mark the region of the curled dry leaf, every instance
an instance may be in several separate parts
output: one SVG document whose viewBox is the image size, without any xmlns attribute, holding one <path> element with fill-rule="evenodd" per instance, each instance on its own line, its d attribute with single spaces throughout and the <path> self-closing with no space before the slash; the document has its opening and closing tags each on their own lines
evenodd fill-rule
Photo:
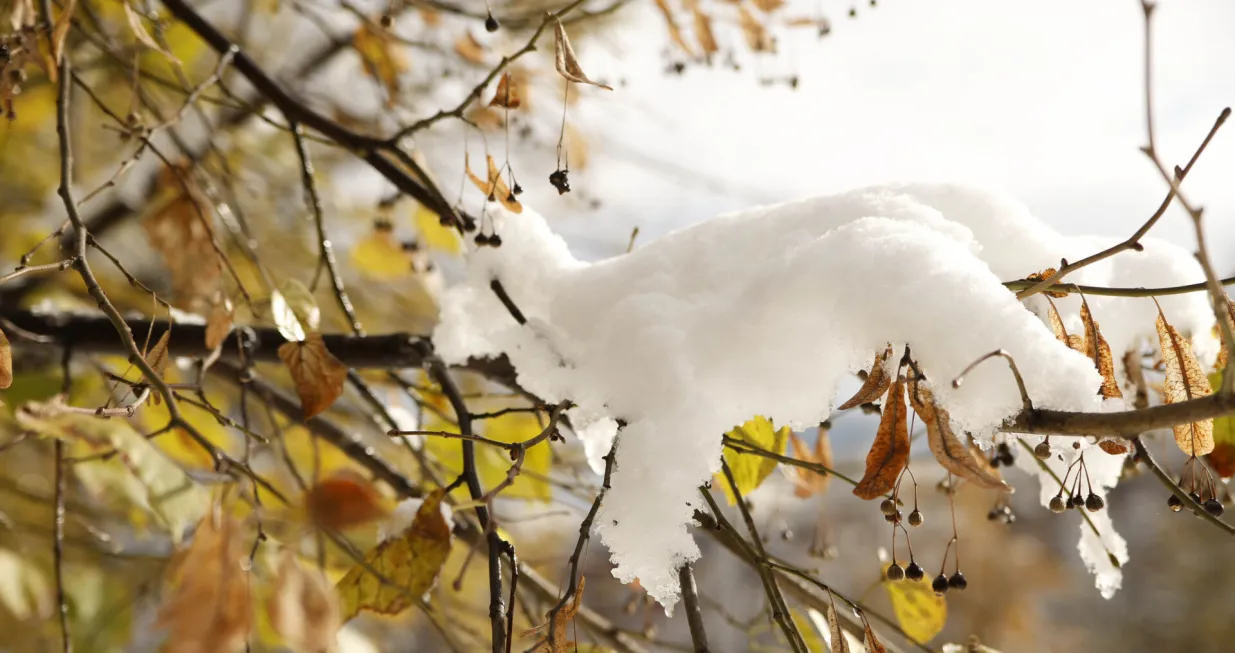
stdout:
<svg viewBox="0 0 1235 653">
<path fill-rule="evenodd" d="M 973 453 L 972 449 L 962 442 L 952 429 L 948 413 L 936 404 L 931 391 L 915 377 L 910 379 L 909 390 L 909 398 L 913 408 L 926 427 L 929 446 L 937 461 L 946 469 L 957 476 L 967 480 L 982 488 L 1011 492 L 1012 488 L 992 472 L 991 467 Z"/>
<path fill-rule="evenodd" d="M 877 638 L 869 622 L 866 618 L 865 614 L 861 614 L 865 632 L 865 644 L 867 653 L 888 653 L 887 649 Z"/>
<path fill-rule="evenodd" d="M 178 64 L 179 60 L 169 51 L 161 46 L 147 31 L 144 26 L 141 19 L 136 12 L 130 5 L 128 0 L 122 0 L 121 3 L 130 28 L 135 38 L 142 44 L 147 47 L 160 53 L 171 62 Z"/>
<path fill-rule="evenodd" d="M 533 636 L 549 630 L 549 635 L 533 649 L 531 653 L 566 653 L 574 649 L 573 642 L 567 640 L 567 633 L 568 627 L 580 608 L 585 585 L 585 577 L 580 576 L 578 585 L 570 603 L 562 607 L 553 618 L 552 624 L 548 623 L 526 630 L 523 634 L 524 637 Z"/>
<path fill-rule="evenodd" d="M 827 429 L 821 426 L 813 450 L 809 448 L 796 434 L 790 433 L 789 437 L 794 457 L 799 460 L 810 462 L 829 468 L 833 467 L 833 454 Z M 807 498 L 825 492 L 830 481 L 830 475 L 818 473 L 814 471 L 797 467 L 785 466 L 795 486 L 795 495 L 800 498 Z"/>
<path fill-rule="evenodd" d="M 866 459 L 864 476 L 853 490 L 854 495 L 867 500 L 882 496 L 893 489 L 899 476 L 907 465 L 910 447 L 904 390 L 905 384 L 902 376 L 892 386 L 888 397 L 883 406 L 883 413 L 874 443 Z"/>
<path fill-rule="evenodd" d="M 712 27 L 712 19 L 695 6 L 692 11 L 694 22 L 694 29 L 696 38 L 702 51 L 705 56 L 713 54 L 719 51 Z"/>
<path fill-rule="evenodd" d="M 485 49 L 483 45 L 477 41 L 470 31 L 465 33 L 456 40 L 454 44 L 454 51 L 461 58 L 470 63 L 483 66 L 486 62 Z"/>
<path fill-rule="evenodd" d="M 161 653 L 218 653 L 238 650 L 243 647 L 251 627 L 252 612 L 249 579 L 242 565 L 247 561 L 247 546 L 252 537 L 246 537 L 240 524 L 231 515 L 211 513 L 202 519 L 188 549 L 177 555 L 169 566 L 166 578 L 171 588 L 159 611 L 158 624 L 169 633 Z"/>
<path fill-rule="evenodd" d="M 304 496 L 304 506 L 309 519 L 318 527 L 329 530 L 343 530 L 385 518 L 389 513 L 387 502 L 368 479 L 351 470 L 343 470 L 311 486 Z"/>
<path fill-rule="evenodd" d="M 1120 439 L 1108 437 L 1104 437 L 1098 443 L 1099 448 L 1106 453 L 1112 455 L 1119 455 L 1131 453 L 1131 447 L 1128 441 Z"/>
<path fill-rule="evenodd" d="M 1165 371 L 1164 388 L 1164 403 L 1172 404 L 1210 395 L 1213 391 L 1192 350 L 1191 343 L 1180 335 L 1176 329 L 1170 325 L 1159 307 L 1159 314 L 1156 324 Z M 1174 425 L 1175 442 L 1185 454 L 1197 456 L 1208 454 L 1214 449 L 1213 419 Z"/>
<path fill-rule="evenodd" d="M 828 609 L 827 616 L 829 631 L 831 653 L 850 653 L 850 647 L 848 641 L 840 627 L 837 616 L 834 598 L 829 591 L 829 598 L 831 603 Z"/>
<path fill-rule="evenodd" d="M 517 109 L 521 104 L 521 99 L 518 93 L 517 86 L 511 81 L 512 77 L 510 72 L 505 72 L 501 77 L 498 83 L 494 96 L 487 106 L 494 107 L 500 107 L 508 109 Z"/>
<path fill-rule="evenodd" d="M 500 174 L 500 169 L 491 155 L 487 155 L 488 175 L 488 181 L 484 180 L 471 171 L 468 157 L 465 153 L 465 171 L 472 182 L 493 201 L 498 201 L 508 210 L 517 214 L 522 213 L 523 207 L 517 200 Z"/>
<path fill-rule="evenodd" d="M 780 8 L 785 4 L 785 0 L 752 0 L 754 5 L 763 12 L 770 13 Z"/>
<path fill-rule="evenodd" d="M 1083 345 L 1085 355 L 1093 361 L 1104 381 L 1098 393 L 1105 398 L 1122 398 L 1122 393 L 1115 376 L 1114 359 L 1109 345 L 1101 333 L 1099 328 L 1090 311 L 1086 299 L 1082 295 L 1081 318 L 1084 326 Z"/>
<path fill-rule="evenodd" d="M 156 183 L 162 192 L 175 195 L 143 221 L 143 226 L 150 244 L 160 255 L 169 270 L 175 304 L 182 308 L 191 308 L 195 299 L 214 296 L 218 292 L 223 268 L 214 244 L 214 232 L 208 217 L 214 214 L 210 202 L 186 168 L 163 167 Z"/>
<path fill-rule="evenodd" d="M 555 62 L 556 68 L 560 75 L 569 81 L 592 85 L 612 91 L 612 87 L 592 81 L 586 75 L 579 64 L 563 25 L 559 19 L 555 18 Z"/>
<path fill-rule="evenodd" d="M 363 610 L 389 615 L 401 613 L 433 586 L 450 552 L 451 544 L 451 529 L 442 514 L 441 503 L 445 491 L 438 489 L 429 494 L 419 508 L 411 524 L 403 533 L 383 542 L 366 555 L 363 562 L 351 568 L 336 586 L 341 601 L 343 622 L 349 620 Z"/>
<path fill-rule="evenodd" d="M 748 46 L 754 52 L 770 52 L 774 50 L 771 37 L 764 25 L 743 5 L 739 5 L 739 24 Z"/>
<path fill-rule="evenodd" d="M 684 38 L 680 28 L 678 25 L 672 9 L 669 5 L 667 0 L 656 0 L 656 4 L 664 20 L 672 42 L 680 48 L 683 52 L 692 57 L 694 56 L 693 50 Z M 698 24 L 698 13 L 697 6 L 693 6 L 696 16 L 696 24 Z"/>
<path fill-rule="evenodd" d="M 854 396 L 839 406 L 836 410 L 846 410 L 875 401 L 886 392 L 893 382 L 888 369 L 888 362 L 893 353 L 893 347 L 889 344 L 883 353 L 877 353 L 873 364 L 862 386 Z"/>
<path fill-rule="evenodd" d="M 1071 341 L 1064 325 L 1060 314 L 1054 302 L 1047 296 L 1048 308 L 1048 322 L 1056 339 L 1067 346 L 1071 347 Z"/>
<path fill-rule="evenodd" d="M 154 346 L 147 352 L 143 355 L 146 361 L 156 373 L 160 379 L 164 379 L 169 360 L 169 353 L 168 349 L 171 330 L 168 327 L 163 333 Z M 162 400 L 162 396 L 157 392 L 153 392 L 150 398 L 155 405 L 159 405 Z"/>
<path fill-rule="evenodd" d="M 220 346 L 231 332 L 234 321 L 234 307 L 229 299 L 225 298 L 213 304 L 207 316 L 205 331 L 205 344 L 208 350 L 213 350 Z"/>
<path fill-rule="evenodd" d="M 327 651 L 336 648 L 338 630 L 341 626 L 337 596 L 324 574 L 320 570 L 307 568 L 299 563 L 292 549 L 284 549 L 280 562 L 273 592 L 267 600 L 267 609 L 272 627 L 283 639 L 285 644 L 294 650 L 311 651 Z"/>
<path fill-rule="evenodd" d="M 1058 273 L 1057 269 L 1052 267 L 1036 273 L 1031 274 L 1026 277 L 1026 281 L 1037 282 L 1043 281 Z M 1046 290 L 1042 292 L 1049 297 L 1061 298 L 1067 296 L 1068 292 Z"/>
<path fill-rule="evenodd" d="M 319 332 L 310 332 L 302 342 L 288 342 L 279 347 L 278 354 L 289 370 L 301 401 L 303 413 L 306 419 L 316 415 L 328 409 L 342 394 L 348 368 L 329 352 Z"/>
<path fill-rule="evenodd" d="M 9 340 L 2 330 L 0 330 L 0 389 L 5 389 L 11 386 L 13 378 L 11 347 Z"/>
<path fill-rule="evenodd" d="M 1225 339 L 1221 337 L 1221 330 L 1219 324 L 1214 324 L 1214 335 L 1219 341 L 1221 345 L 1214 367 L 1217 370 L 1224 370 L 1227 365 L 1229 354 L 1225 343 Z M 1235 329 L 1235 305 L 1224 292 L 1223 299 L 1225 309 L 1223 317 L 1234 331 Z"/>
</svg>

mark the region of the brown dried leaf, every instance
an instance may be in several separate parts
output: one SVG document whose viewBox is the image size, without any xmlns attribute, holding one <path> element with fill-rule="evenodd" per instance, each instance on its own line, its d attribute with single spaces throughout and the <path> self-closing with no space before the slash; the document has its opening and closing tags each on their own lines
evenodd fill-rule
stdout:
<svg viewBox="0 0 1235 653">
<path fill-rule="evenodd" d="M 1122 398 L 1122 393 L 1115 377 L 1114 359 L 1109 345 L 1103 336 L 1090 311 L 1086 299 L 1082 295 L 1081 316 L 1084 327 L 1084 352 L 1086 356 L 1093 360 L 1097 369 L 1103 378 L 1103 383 L 1098 394 L 1105 398 Z"/>
<path fill-rule="evenodd" d="M 312 523 L 321 528 L 333 531 L 345 530 L 387 517 L 389 510 L 384 499 L 371 482 L 356 472 L 349 470 L 342 470 L 320 481 L 308 489 L 303 499 L 306 512 Z"/>
<path fill-rule="evenodd" d="M 1031 274 L 1026 277 L 1026 281 L 1038 282 L 1043 281 L 1056 274 L 1058 270 L 1052 267 L 1036 273 Z M 1042 292 L 1049 297 L 1061 298 L 1066 297 L 1069 293 L 1065 292 L 1048 290 Z"/>
<path fill-rule="evenodd" d="M 289 369 L 302 405 L 303 414 L 306 419 L 322 412 L 329 408 L 342 394 L 348 368 L 329 352 L 319 332 L 314 331 L 307 334 L 306 339 L 301 342 L 287 342 L 279 347 L 278 354 L 280 358 Z"/>
<path fill-rule="evenodd" d="M 739 24 L 749 48 L 755 52 L 770 52 L 774 50 L 771 38 L 764 25 L 743 5 L 739 5 Z"/>
<path fill-rule="evenodd" d="M 238 650 L 244 645 L 252 624 L 251 596 L 248 576 L 242 566 L 248 557 L 246 538 L 241 524 L 229 515 L 208 514 L 200 523 L 188 549 L 177 555 L 167 572 L 167 580 L 172 587 L 159 611 L 158 624 L 169 633 L 161 653 L 215 653 Z"/>
<path fill-rule="evenodd" d="M 810 449 L 797 435 L 791 432 L 789 436 L 794 458 L 802 461 L 814 463 L 827 468 L 833 468 L 833 454 L 827 429 L 821 426 L 814 448 Z M 787 466 L 790 478 L 795 485 L 795 496 L 802 498 L 807 498 L 826 491 L 831 478 L 829 474 L 823 474 L 799 467 Z"/>
<path fill-rule="evenodd" d="M 1084 342 L 1083 337 L 1079 334 L 1069 334 L 1067 342 L 1069 348 L 1079 352 L 1084 353 Z"/>
<path fill-rule="evenodd" d="M 865 632 L 865 645 L 868 653 L 888 653 L 887 649 L 876 637 L 869 623 L 863 614 L 863 620 Z"/>
<path fill-rule="evenodd" d="M 481 104 L 474 104 L 464 114 L 465 119 L 474 124 L 483 131 L 491 132 L 499 130 L 505 125 L 506 121 L 502 112 Z"/>
<path fill-rule="evenodd" d="M 230 333 L 234 320 L 234 308 L 229 300 L 225 299 L 223 301 L 215 303 L 208 314 L 205 331 L 205 344 L 208 350 L 213 350 L 222 344 Z"/>
<path fill-rule="evenodd" d="M 671 8 L 668 4 L 668 0 L 656 0 L 656 4 L 664 19 L 671 39 L 679 48 L 689 56 L 695 57 L 693 50 L 685 40 Z M 696 22 L 698 15 L 696 7 Z"/>
<path fill-rule="evenodd" d="M 719 49 L 713 31 L 711 18 L 696 7 L 693 9 L 694 29 L 696 38 L 702 51 L 705 56 L 716 53 Z"/>
<path fill-rule="evenodd" d="M 884 352 L 876 354 L 874 362 L 862 386 L 853 397 L 840 405 L 836 410 L 846 410 L 874 401 L 884 394 L 891 385 L 892 379 L 888 372 L 887 363 L 893 352 L 892 346 L 888 345 Z"/>
<path fill-rule="evenodd" d="M 830 647 L 831 653 L 850 653 L 851 649 L 838 621 L 834 599 L 829 592 L 831 604 L 828 609 L 827 618 L 829 627 Z"/>
<path fill-rule="evenodd" d="M 582 70 L 578 62 L 572 46 L 560 20 L 555 17 L 555 62 L 556 68 L 560 75 L 569 81 L 597 86 L 612 91 L 612 87 L 592 81 L 587 76 Z"/>
<path fill-rule="evenodd" d="M 169 362 L 169 354 L 168 350 L 170 334 L 170 328 L 165 330 L 160 338 L 152 348 L 144 354 L 145 360 L 157 374 L 160 379 L 163 379 Z M 160 393 L 154 391 L 150 398 L 154 405 L 159 405 L 162 400 Z"/>
<path fill-rule="evenodd" d="M 1106 453 L 1113 455 L 1117 455 L 1126 454 L 1131 452 L 1131 447 L 1128 441 L 1109 437 L 1105 437 L 1098 442 L 1099 448 Z"/>
<path fill-rule="evenodd" d="M 56 21 L 52 31 L 51 42 L 51 57 L 53 64 L 52 69 L 60 63 L 63 52 L 64 43 L 72 23 L 71 19 L 75 11 L 77 0 L 68 0 L 67 4 L 61 11 Z"/>
<path fill-rule="evenodd" d="M 465 33 L 456 40 L 454 44 L 454 52 L 467 62 L 474 64 L 483 66 L 486 62 L 486 52 L 484 46 L 474 38 L 470 31 Z"/>
<path fill-rule="evenodd" d="M 500 107 L 508 109 L 517 109 L 521 104 L 521 99 L 518 93 L 517 87 L 511 82 L 511 74 L 509 72 L 502 74 L 494 95 L 488 105 L 491 107 Z"/>
<path fill-rule="evenodd" d="M 895 485 L 898 478 L 908 462 L 910 444 L 908 434 L 907 414 L 904 395 L 905 385 L 903 377 L 899 377 L 892 386 L 888 397 L 883 404 L 883 413 L 876 437 L 866 460 L 864 476 L 853 491 L 854 495 L 864 499 L 874 499 L 891 491 Z"/>
<path fill-rule="evenodd" d="M 141 19 L 131 6 L 127 0 L 123 0 L 121 3 L 130 28 L 137 40 L 147 47 L 160 53 L 170 61 L 175 64 L 179 64 L 179 60 L 169 51 L 159 45 L 157 41 L 148 33 L 143 24 Z"/>
<path fill-rule="evenodd" d="M 909 390 L 910 402 L 927 429 L 929 447 L 939 463 L 946 469 L 959 477 L 967 480 L 982 488 L 1011 492 L 1012 488 L 1000 478 L 992 473 L 991 467 L 962 442 L 952 429 L 948 412 L 936 404 L 932 392 L 915 378 L 910 379 Z"/>
<path fill-rule="evenodd" d="M 324 574 L 320 570 L 307 568 L 298 562 L 292 549 L 285 547 L 279 566 L 273 592 L 266 605 L 272 627 L 284 639 L 283 643 L 294 650 L 309 651 L 325 651 L 334 649 L 341 624 L 337 596 Z"/>
<path fill-rule="evenodd" d="M 163 192 L 174 193 L 175 197 L 145 219 L 142 226 L 152 247 L 159 252 L 170 274 L 175 306 L 192 309 L 196 300 L 215 295 L 219 288 L 223 266 L 214 245 L 214 234 L 210 219 L 213 214 L 211 203 L 185 168 L 163 167 L 156 183 Z"/>
<path fill-rule="evenodd" d="M 517 214 L 522 213 L 523 207 L 517 200 L 501 176 L 499 168 L 491 155 L 487 155 L 488 172 L 488 181 L 483 180 L 471 170 L 469 158 L 465 152 L 465 171 L 472 182 L 492 201 L 498 201 L 508 210 Z"/>
<path fill-rule="evenodd" d="M 1165 371 L 1164 388 L 1164 403 L 1172 404 L 1210 395 L 1212 391 L 1209 381 L 1192 351 L 1191 343 L 1180 335 L 1176 329 L 1170 325 L 1159 307 L 1159 314 L 1156 324 Z M 1199 456 L 1210 453 L 1214 449 L 1213 428 L 1213 419 L 1174 425 L 1175 441 L 1184 454 Z"/>
<path fill-rule="evenodd" d="M 0 389 L 5 389 L 11 386 L 13 379 L 12 357 L 11 352 L 11 345 L 3 330 L 0 330 Z"/>
<path fill-rule="evenodd" d="M 1048 322 L 1055 336 L 1059 341 L 1067 346 L 1070 346 L 1069 334 L 1067 332 L 1057 308 L 1053 301 L 1048 296 L 1047 300 L 1048 304 Z"/>
<path fill-rule="evenodd" d="M 585 585 L 585 578 L 581 576 L 576 590 L 570 604 L 563 606 L 554 618 L 552 624 L 546 623 L 524 631 L 523 637 L 531 636 L 550 630 L 550 624 L 552 628 L 548 637 L 534 648 L 531 653 L 566 653 L 574 649 L 574 641 L 567 641 L 567 631 L 570 624 L 579 610 Z"/>
<path fill-rule="evenodd" d="M 781 7 L 785 4 L 785 0 L 752 0 L 753 4 L 759 9 L 765 13 L 770 13 Z"/>
<path fill-rule="evenodd" d="M 1219 340 L 1221 344 L 1220 350 L 1214 366 L 1216 370 L 1223 370 L 1226 368 L 1229 356 L 1225 341 L 1221 336 L 1221 330 L 1219 325 L 1215 323 L 1214 330 L 1214 334 Z M 1235 331 L 1235 307 L 1228 296 L 1224 294 L 1223 299 L 1225 306 L 1224 318 Z"/>
</svg>

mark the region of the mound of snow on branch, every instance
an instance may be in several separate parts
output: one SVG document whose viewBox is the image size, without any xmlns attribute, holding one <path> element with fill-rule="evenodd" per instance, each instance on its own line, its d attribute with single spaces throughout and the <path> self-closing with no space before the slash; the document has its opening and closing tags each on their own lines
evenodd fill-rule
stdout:
<svg viewBox="0 0 1235 653">
<path fill-rule="evenodd" d="M 872 188 L 724 216 L 672 234 L 622 256 L 592 264 L 579 261 L 532 210 L 516 215 L 488 206 L 504 245 L 471 252 L 467 280 L 446 292 L 434 343 L 447 362 L 506 353 L 523 387 L 549 402 L 569 399 L 577 405 L 571 417 L 597 469 L 623 419 L 611 489 L 595 524 L 611 553 L 616 576 L 627 582 L 636 578 L 661 603 L 670 607 L 678 596 L 676 568 L 700 555 L 687 527 L 702 501 L 698 488 L 719 469 L 722 433 L 758 414 L 794 428 L 809 427 L 828 417 L 839 380 L 869 365 L 874 352 L 891 342 L 900 353 L 907 344 L 958 428 L 987 436 L 1022 406 L 1008 367 L 995 360 L 977 368 L 959 390 L 947 383 L 980 356 L 1001 347 L 1015 357 L 1035 406 L 1065 410 L 1102 410 L 1098 376 L 1091 361 L 1057 342 L 1047 327 L 1000 283 L 1057 263 L 1060 256 L 1083 256 L 1101 248 L 1090 240 L 1066 238 L 1036 222 L 1022 206 L 985 193 L 953 186 L 901 186 Z M 1126 253 L 1071 280 L 1117 285 L 1193 283 L 1203 277 L 1184 251 L 1148 241 L 1144 253 Z M 1091 298 L 1091 306 L 1116 352 L 1153 330 L 1153 302 L 1146 307 Z M 1162 302 L 1167 314 L 1181 329 L 1201 329 L 1207 309 L 1186 296 Z M 490 288 L 498 278 L 529 322 L 519 326 Z"/>
</svg>

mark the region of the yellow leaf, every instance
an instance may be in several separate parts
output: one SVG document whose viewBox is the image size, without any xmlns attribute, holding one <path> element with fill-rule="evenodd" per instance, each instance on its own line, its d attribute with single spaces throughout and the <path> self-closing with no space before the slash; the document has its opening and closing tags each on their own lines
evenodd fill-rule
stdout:
<svg viewBox="0 0 1235 653">
<path fill-rule="evenodd" d="M 266 603 L 271 625 L 287 645 L 296 650 L 313 651 L 325 651 L 335 648 L 337 633 L 341 625 L 338 602 L 334 589 L 321 571 L 304 567 L 298 562 L 292 549 L 284 549 L 280 562 L 274 589 Z"/>
<path fill-rule="evenodd" d="M 389 230 L 374 229 L 367 236 L 356 243 L 351 252 L 351 263 L 368 278 L 380 281 L 387 281 L 406 276 L 412 272 L 412 261 L 399 243 L 395 241 Z"/>
<path fill-rule="evenodd" d="M 1182 337 L 1174 327 L 1170 325 L 1159 307 L 1159 314 L 1156 323 L 1162 357 L 1165 367 L 1164 392 L 1164 404 L 1177 403 L 1212 394 L 1212 389 L 1193 352 L 1190 341 Z M 1177 445 L 1185 454 L 1199 456 L 1210 453 L 1214 448 L 1213 419 L 1175 425 L 1173 429 Z"/>
<path fill-rule="evenodd" d="M 179 63 L 173 54 L 159 45 L 147 31 L 144 26 L 141 19 L 133 9 L 127 0 L 122 0 L 123 9 L 131 31 L 136 39 L 145 46 L 163 55 L 173 62 Z"/>
<path fill-rule="evenodd" d="M 723 454 L 726 462 L 730 468 L 739 491 L 744 497 L 757 488 L 775 469 L 778 463 L 776 460 L 755 454 L 745 453 L 726 447 Z M 791 430 L 787 427 L 776 430 L 771 421 L 762 416 L 757 416 L 726 434 L 729 438 L 747 443 L 756 448 L 784 455 Z M 723 475 L 719 475 L 717 481 L 731 506 L 736 504 L 736 498 Z"/>
<path fill-rule="evenodd" d="M 886 578 L 887 565 L 885 566 L 882 584 L 888 593 L 896 619 L 907 635 L 920 644 L 925 644 L 937 635 L 943 628 L 947 620 L 947 605 L 944 596 L 935 594 L 928 583 L 921 581 L 900 580 L 892 581 Z"/>
<path fill-rule="evenodd" d="M 866 459 L 864 476 L 853 490 L 854 495 L 864 499 L 874 499 L 891 491 L 908 462 L 909 446 L 907 415 L 904 393 L 904 378 L 898 378 L 883 405 L 881 421 L 874 441 Z"/>
<path fill-rule="evenodd" d="M 306 419 L 321 413 L 327 409 L 342 395 L 348 369 L 329 352 L 319 332 L 310 332 L 303 342 L 287 342 L 279 347 L 278 354 L 280 358 L 289 369 L 302 405 L 302 410 Z"/>
<path fill-rule="evenodd" d="M 349 620 L 363 610 L 391 615 L 400 613 L 417 600 L 434 585 L 451 548 L 450 528 L 442 515 L 440 507 L 444 492 L 438 489 L 426 497 L 409 528 L 399 535 L 382 543 L 365 556 L 364 563 L 354 567 L 341 579 L 336 588 L 341 600 L 343 621 Z"/>
<path fill-rule="evenodd" d="M 399 90 L 399 76 L 408 70 L 408 62 L 403 52 L 393 40 L 378 27 L 366 21 L 353 35 L 353 46 L 360 56 L 366 73 L 380 82 L 387 92 L 386 102 L 388 106 L 393 104 Z"/>
<path fill-rule="evenodd" d="M 809 653 L 829 653 L 829 649 L 823 641 L 815 627 L 808 617 L 804 615 L 798 610 L 791 608 L 790 611 L 792 621 L 801 634 Z"/>
<path fill-rule="evenodd" d="M 0 605 L 19 620 L 24 621 L 30 619 L 44 620 L 51 618 L 54 604 L 53 588 L 29 557 L 20 555 L 12 551 L 0 548 Z"/>
<path fill-rule="evenodd" d="M 421 240 L 428 248 L 454 255 L 458 255 L 462 252 L 460 237 L 454 228 L 442 224 L 438 216 L 422 205 L 417 204 L 412 216 L 412 220 L 415 228 L 420 235 Z"/>
<path fill-rule="evenodd" d="M 150 440 L 163 454 L 180 464 L 188 467 L 205 470 L 213 470 L 214 462 L 210 454 L 183 428 L 177 427 Z M 232 443 L 232 433 L 208 411 L 185 402 L 178 402 L 181 414 L 193 429 L 214 446 L 225 449 Z M 147 404 L 138 411 L 138 424 L 150 433 L 165 428 L 170 422 L 170 414 L 164 405 Z M 225 412 L 228 406 L 216 395 L 212 400 L 213 406 Z"/>
</svg>

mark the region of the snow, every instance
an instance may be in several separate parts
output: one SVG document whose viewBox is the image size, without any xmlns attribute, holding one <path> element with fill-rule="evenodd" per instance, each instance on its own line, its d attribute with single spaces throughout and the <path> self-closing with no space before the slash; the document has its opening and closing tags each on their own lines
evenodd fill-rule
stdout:
<svg viewBox="0 0 1235 653">
<path fill-rule="evenodd" d="M 577 405 L 570 416 L 595 468 L 623 419 L 612 486 L 596 522 L 599 535 L 611 552 L 615 576 L 627 583 L 637 577 L 652 597 L 668 607 L 678 599 L 676 568 L 700 555 L 687 528 L 701 501 L 698 488 L 719 468 L 722 433 L 758 414 L 794 428 L 810 427 L 829 416 L 838 382 L 868 365 L 874 352 L 890 341 L 899 353 L 907 344 L 958 428 L 986 437 L 1022 407 L 1013 377 L 997 359 L 976 368 L 958 390 L 947 383 L 971 362 L 996 348 L 1013 354 L 1036 406 L 1063 410 L 1103 410 L 1092 361 L 1060 344 L 1045 325 L 1001 284 L 1071 256 L 1092 253 L 1094 242 L 1062 236 L 1037 222 L 1017 203 L 972 188 L 938 185 L 882 186 L 731 214 L 665 236 L 625 255 L 591 264 L 577 260 L 534 210 L 513 215 L 492 204 L 487 208 L 504 245 L 470 252 L 466 279 L 442 297 L 442 319 L 433 337 L 439 354 L 450 364 L 475 356 L 508 355 L 523 387 L 550 403 L 568 399 Z M 1151 277 L 1155 283 L 1192 283 L 1202 277 L 1185 252 L 1162 243 L 1146 243 L 1146 253 L 1127 255 L 1074 280 L 1122 285 Z M 1142 311 L 1135 300 L 1090 302 L 1113 348 L 1153 333 L 1152 317 L 1122 330 L 1117 323 Z M 1163 303 L 1172 320 L 1207 335 L 1195 298 L 1181 297 Z M 489 289 L 498 278 L 529 321 L 518 325 Z"/>
</svg>

